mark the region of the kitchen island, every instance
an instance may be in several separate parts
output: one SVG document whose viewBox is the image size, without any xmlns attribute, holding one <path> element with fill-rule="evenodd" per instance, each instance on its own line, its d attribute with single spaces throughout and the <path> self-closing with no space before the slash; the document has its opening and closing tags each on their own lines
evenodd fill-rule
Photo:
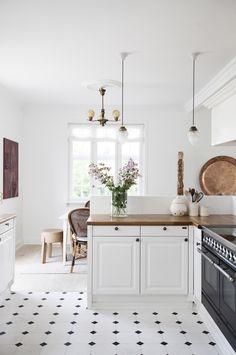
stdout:
<svg viewBox="0 0 236 355">
<path fill-rule="evenodd" d="M 145 214 L 131 215 L 125 218 L 113 218 L 109 215 L 97 215 L 91 215 L 88 221 L 88 261 L 89 265 L 88 280 L 88 307 L 104 307 L 110 304 L 123 305 L 131 303 L 143 304 L 147 305 L 162 302 L 178 302 L 187 303 L 193 300 L 195 292 L 200 293 L 200 281 L 195 282 L 199 289 L 194 290 L 194 277 L 200 279 L 201 269 L 194 271 L 194 238 L 200 239 L 200 231 L 198 227 L 202 225 L 236 225 L 236 215 L 212 215 L 208 217 L 191 217 L 187 216 L 177 217 L 165 214 Z"/>
</svg>

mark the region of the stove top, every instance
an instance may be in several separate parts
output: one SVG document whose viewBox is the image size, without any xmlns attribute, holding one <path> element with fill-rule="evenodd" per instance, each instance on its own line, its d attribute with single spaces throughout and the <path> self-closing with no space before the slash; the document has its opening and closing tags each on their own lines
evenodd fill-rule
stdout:
<svg viewBox="0 0 236 355">
<path fill-rule="evenodd" d="M 236 226 L 225 227 L 221 227 L 217 226 L 218 227 L 208 227 L 208 231 L 209 230 L 216 234 L 231 244 L 232 244 L 232 248 L 234 246 L 236 246 Z"/>
<path fill-rule="evenodd" d="M 224 226 L 220 227 L 218 226 L 206 227 L 202 226 L 203 234 L 203 243 L 209 248 L 213 250 L 218 255 L 223 259 L 227 261 L 236 270 L 236 226 L 234 225 L 232 226 Z"/>
</svg>

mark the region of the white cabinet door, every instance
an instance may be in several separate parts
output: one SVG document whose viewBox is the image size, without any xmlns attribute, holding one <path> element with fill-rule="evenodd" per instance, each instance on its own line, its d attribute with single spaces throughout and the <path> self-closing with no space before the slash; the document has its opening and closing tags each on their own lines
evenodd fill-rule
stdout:
<svg viewBox="0 0 236 355">
<path fill-rule="evenodd" d="M 139 294 L 139 274 L 140 252 L 140 238 L 136 237 L 93 237 L 93 294 Z"/>
<path fill-rule="evenodd" d="M 188 293 L 188 239 L 185 237 L 143 237 L 141 244 L 141 293 L 146 294 L 179 294 L 183 295 Z"/>
<path fill-rule="evenodd" d="M 11 230 L 7 232 L 0 235 L 0 271 L 1 269 L 0 276 L 0 293 L 4 291 L 7 287 L 9 283 L 13 278 L 14 270 L 14 250 L 13 235 L 13 231 Z"/>
<path fill-rule="evenodd" d="M 196 299 L 200 302 L 201 302 L 201 255 L 197 250 L 197 248 L 201 249 L 201 230 L 195 227 L 194 230 L 194 295 Z"/>
</svg>

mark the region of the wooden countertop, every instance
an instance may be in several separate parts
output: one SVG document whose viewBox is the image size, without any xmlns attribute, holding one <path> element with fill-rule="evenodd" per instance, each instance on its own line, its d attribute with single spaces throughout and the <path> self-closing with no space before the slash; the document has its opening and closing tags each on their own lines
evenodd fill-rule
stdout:
<svg viewBox="0 0 236 355">
<path fill-rule="evenodd" d="M 12 214 L 2 214 L 4 215 L 0 215 L 0 223 L 4 223 L 9 220 L 13 218 L 16 218 L 16 215 Z"/>
<path fill-rule="evenodd" d="M 207 226 L 214 225 L 236 225 L 236 216 L 227 214 L 228 215 L 211 215 L 207 217 L 196 217 L 184 216 L 178 217 L 170 215 L 164 214 L 134 214 L 127 217 L 121 218 L 114 218 L 107 214 L 100 215 L 99 214 L 95 215 L 91 215 L 88 220 L 87 224 L 90 225 L 154 225 L 191 225 L 198 226 L 203 225 Z"/>
</svg>

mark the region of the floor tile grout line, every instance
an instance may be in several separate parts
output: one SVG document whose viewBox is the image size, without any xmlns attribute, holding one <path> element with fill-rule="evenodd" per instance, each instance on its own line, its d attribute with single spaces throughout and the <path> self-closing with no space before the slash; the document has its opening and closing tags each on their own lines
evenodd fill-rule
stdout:
<svg viewBox="0 0 236 355">
<path fill-rule="evenodd" d="M 185 339 L 185 344 L 184 342 L 185 346 L 188 341 L 190 343 L 191 342 L 191 345 L 188 346 L 189 350 L 190 349 L 192 353 L 192 355 L 194 355 L 192 346 L 192 342 L 190 341 L 188 339 L 186 335 L 187 334 L 189 333 L 187 332 L 184 334 L 183 335 Z M 177 321 L 181 321 L 181 324 L 179 324 L 181 331 L 185 331 L 183 328 L 182 323 L 183 325 L 183 320 L 179 319 L 179 317 L 177 317 L 178 313 L 177 313 L 176 317 Z"/>
<path fill-rule="evenodd" d="M 20 297 L 16 298 L 18 295 L 16 295 L 15 300 L 5 300 L 4 303 L 6 305 L 6 310 L 8 301 L 10 305 L 14 306 L 12 308 L 10 307 L 10 313 L 12 314 L 16 312 L 20 314 L 14 316 L 11 316 L 12 320 L 21 318 L 21 316 L 27 327 L 28 320 L 32 318 L 35 325 L 39 325 L 41 318 L 40 317 L 40 313 L 43 312 L 43 309 L 47 309 L 47 303 L 51 307 L 50 316 L 52 316 L 56 324 L 61 312 L 59 311 L 58 318 L 57 315 L 54 315 L 56 309 L 57 310 L 56 305 L 58 305 L 60 300 L 59 298 L 62 295 L 56 291 L 55 293 L 51 292 L 50 296 L 49 295 L 47 300 L 42 300 L 42 298 L 44 293 L 38 292 L 26 294 L 20 293 Z M 81 300 L 82 302 L 79 302 L 77 297 L 79 293 L 72 293 L 73 297 L 72 298 L 70 292 L 65 297 L 65 304 L 69 299 L 71 299 L 74 307 L 72 309 L 79 303 L 80 307 L 78 308 L 83 309 L 84 312 L 86 308 L 86 304 L 84 303 L 85 293 Z M 29 314 L 29 318 L 28 319 L 25 316 L 26 307 L 22 307 L 19 312 L 19 305 L 23 303 L 23 298 L 26 298 L 27 295 L 29 295 L 30 302 L 33 300 L 34 307 Z M 176 322 L 181 321 L 182 323 L 178 324 L 178 329 L 184 330 L 186 327 L 183 326 L 185 325 L 184 312 L 175 312 L 174 316 L 173 318 Z M 140 316 L 140 312 L 133 312 L 134 318 L 132 316 L 132 322 L 137 322 L 136 327 L 133 329 L 140 330 L 143 330 L 142 317 Z M 137 350 L 140 355 L 142 354 L 143 344 L 145 343 L 143 341 L 143 333 L 137 334 L 138 342 L 136 341 L 135 344 L 132 345 L 139 350 Z M 151 316 L 154 320 L 159 321 L 159 318 L 161 322 L 155 325 L 155 330 L 162 329 L 164 324 L 159 314 L 157 313 L 154 317 Z M 195 318 L 194 312 L 192 315 L 189 313 L 190 316 L 196 319 L 197 323 L 199 322 L 200 331 L 206 327 L 199 316 L 195 311 L 197 317 Z M 38 307 L 36 307 L 42 303 L 42 301 L 45 301 L 44 307 L 40 307 L 39 315 L 33 315 L 33 311 L 38 310 Z M 119 319 L 122 318 L 120 315 L 109 314 L 112 320 Z M 94 354 L 96 345 L 90 347 L 90 355 Z M 215 354 L 218 354 L 218 348 L 210 345 L 208 347 L 214 349 Z M 45 332 L 40 330 L 40 333 L 44 336 L 45 341 L 48 339 L 49 335 L 44 335 Z M 95 338 L 97 337 L 93 333 L 90 336 L 92 340 L 95 342 Z M 93 316 L 91 320 L 96 321 L 98 316 L 95 316 L 95 313 L 93 313 Z M 183 338 L 192 342 L 191 337 L 188 339 L 185 333 Z M 92 325 L 92 328 L 89 329 L 97 329 L 97 323 Z M 116 353 L 118 355 L 120 346 L 116 346 Z M 118 335 L 116 334 L 114 336 L 115 341 L 118 342 Z M 68 321 L 67 334 L 69 330 L 70 324 L 72 322 Z M 115 323 L 114 327 L 116 329 L 120 328 L 120 326 L 118 327 L 118 323 Z M 52 324 L 48 328 L 53 330 L 54 324 Z M 16 352 L 22 352 L 17 349 L 24 349 L 20 347 L 15 350 Z M 23 340 L 22 333 L 20 329 L 19 334 Z M 92 310 L 88 310 L 88 315 L 91 315 Z M 68 335 L 68 342 L 73 337 Z M 144 343 L 137 347 L 137 343 L 139 342 Z M 72 318 L 78 321 L 77 317 L 79 314 Z M 6 327 L 6 318 L 4 318 L 4 326 Z M 51 302 L 53 299 L 56 303 L 51 305 Z M 69 346 L 64 351 L 65 353 L 68 352 Z M 165 339 L 165 337 L 161 334 L 161 339 Z M 185 348 L 192 348 L 192 345 Z M 27 329 L 30 329 L 30 324 Z M 215 340 L 211 337 L 210 340 Z M 168 343 L 166 348 L 168 350 Z M 71 326 L 76 327 L 76 325 Z M 209 335 L 207 334 L 209 340 Z M 26 304 L 28 301 L 25 301 Z M 31 326 L 34 328 L 34 325 Z M 179 342 L 180 345 L 182 342 Z M 27 344 L 22 346 L 26 346 Z M 39 344 L 36 345 L 39 346 Z"/>
</svg>

